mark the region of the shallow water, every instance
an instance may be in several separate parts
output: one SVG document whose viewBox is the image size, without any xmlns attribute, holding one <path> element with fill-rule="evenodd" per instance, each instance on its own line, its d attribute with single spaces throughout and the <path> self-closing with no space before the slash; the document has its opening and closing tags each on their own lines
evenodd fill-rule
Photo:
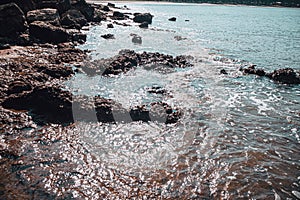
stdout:
<svg viewBox="0 0 300 200">
<path fill-rule="evenodd" d="M 109 124 L 76 122 L 70 129 L 54 126 L 34 131 L 30 130 L 3 138 L 9 144 L 15 145 L 22 156 L 13 162 L 14 170 L 7 172 L 7 186 L 16 179 L 21 180 L 15 188 L 27 190 L 34 199 L 129 199 L 283 199 L 300 199 L 300 87 L 277 84 L 268 79 L 241 75 L 239 68 L 253 63 L 267 70 L 271 70 L 288 66 L 299 70 L 300 42 L 300 10 L 289 8 L 171 4 L 129 3 L 130 12 L 151 12 L 155 17 L 150 29 L 144 30 L 134 26 L 128 27 L 117 26 L 113 29 L 106 29 L 106 25 L 92 27 L 88 33 L 88 41 L 79 48 L 93 50 L 91 54 L 93 59 L 113 56 L 121 49 L 167 53 L 173 55 L 192 55 L 194 59 L 194 67 L 163 73 L 143 66 L 115 77 L 88 77 L 80 73 L 66 84 L 75 94 L 99 95 L 116 100 L 126 108 L 155 101 L 164 101 L 183 110 L 184 116 L 178 123 L 169 125 L 155 122 L 144 123 L 140 122 Z M 170 95 L 148 94 L 145 89 L 154 85 L 162 86 L 168 90 Z M 131 41 L 130 33 L 141 35 L 144 42 L 140 45 L 134 45 Z M 115 33 L 116 40 L 104 40 L 99 36 L 106 33 Z M 179 42 L 173 38 L 178 35 L 187 38 Z M 220 69 L 226 69 L 229 75 L 220 75 Z M 177 17 L 177 22 L 167 21 L 172 16 Z M 11 164 L 4 159 L 3 163 Z M 13 194 L 20 198 L 20 194 Z"/>
</svg>

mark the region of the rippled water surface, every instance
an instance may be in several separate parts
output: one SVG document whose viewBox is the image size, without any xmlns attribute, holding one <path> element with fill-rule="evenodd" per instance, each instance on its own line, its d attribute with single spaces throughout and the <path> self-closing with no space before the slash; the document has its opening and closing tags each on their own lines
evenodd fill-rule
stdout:
<svg viewBox="0 0 300 200">
<path fill-rule="evenodd" d="M 75 94 L 98 95 L 113 99 L 127 108 L 155 101 L 164 101 L 171 105 L 181 108 L 184 114 L 181 120 L 175 124 L 168 125 L 156 122 L 143 123 L 139 122 L 107 124 L 76 122 L 70 129 L 53 126 L 19 135 L 14 135 L 10 142 L 20 141 L 20 154 L 25 155 L 14 163 L 16 173 L 22 181 L 18 187 L 30 190 L 35 199 L 55 198 L 68 199 L 144 199 L 296 199 L 300 197 L 300 87 L 277 84 L 268 79 L 242 75 L 238 68 L 254 63 L 268 71 L 279 68 L 290 67 L 300 70 L 300 10 L 289 8 L 171 4 L 129 3 L 130 12 L 150 12 L 155 16 L 149 29 L 144 30 L 134 26 L 126 27 L 115 25 L 115 29 L 106 29 L 106 25 L 92 27 L 88 33 L 87 43 L 79 48 L 92 50 L 91 57 L 95 59 L 113 56 L 121 49 L 132 49 L 138 52 L 147 51 L 164 53 L 174 55 L 193 55 L 194 67 L 166 72 L 152 70 L 142 66 L 113 78 L 100 76 L 90 77 L 79 74 L 66 84 Z M 148 94 L 145 89 L 154 85 L 163 86 L 170 95 Z M 143 43 L 139 45 L 132 44 L 130 33 L 135 33 L 142 36 Z M 116 40 L 105 40 L 99 36 L 108 33 L 115 33 Z M 7 172 L 7 184 L 16 177 Z M 187 39 L 179 41 L 175 40 L 174 36 L 181 36 Z M 220 69 L 225 69 L 229 75 L 220 75 Z M 177 17 L 176 23 L 167 20 L 172 16 Z M 29 164 L 21 168 L 17 166 L 25 163 Z"/>
</svg>

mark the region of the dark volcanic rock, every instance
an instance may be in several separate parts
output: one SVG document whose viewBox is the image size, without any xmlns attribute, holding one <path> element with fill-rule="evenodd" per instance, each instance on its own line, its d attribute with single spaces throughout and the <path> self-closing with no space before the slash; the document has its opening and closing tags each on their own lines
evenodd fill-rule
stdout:
<svg viewBox="0 0 300 200">
<path fill-rule="evenodd" d="M 135 44 L 142 44 L 142 37 L 138 35 L 134 34 L 132 34 L 132 42 Z"/>
<path fill-rule="evenodd" d="M 133 51 L 126 50 L 120 52 L 119 55 L 108 61 L 110 62 L 106 68 L 103 72 L 102 75 L 109 75 L 111 74 L 116 75 L 122 72 L 126 72 L 130 70 L 132 68 L 137 66 L 138 64 L 139 59 L 138 54 L 137 54 Z"/>
<path fill-rule="evenodd" d="M 11 47 L 11 49 L 3 50 L 9 54 L 15 53 L 19 56 L 15 56 L 7 58 L 0 56 L 0 85 L 0 114 L 3 119 L 0 119 L 5 125 L 1 124 L 0 130 L 12 128 L 16 129 L 30 127 L 32 123 L 31 115 L 34 121 L 41 124 L 48 123 L 67 123 L 72 122 L 71 96 L 69 92 L 60 89 L 62 80 L 69 77 L 74 73 L 71 67 L 65 65 L 68 63 L 82 62 L 85 57 L 84 52 L 78 49 L 73 49 L 71 44 L 58 44 L 58 48 L 54 45 L 47 44 L 46 47 L 37 46 L 23 47 Z M 12 109 L 11 111 L 6 109 Z"/>
<path fill-rule="evenodd" d="M 141 28 L 148 28 L 149 26 L 148 22 L 143 22 L 138 26 Z"/>
<path fill-rule="evenodd" d="M 174 56 L 157 53 L 150 53 L 144 52 L 140 54 L 133 51 L 127 50 L 121 50 L 117 56 L 110 58 L 106 59 L 98 60 L 88 63 L 82 67 L 83 71 L 92 76 L 96 74 L 103 75 L 116 75 L 123 72 L 126 72 L 135 67 L 140 66 L 144 66 L 149 64 L 152 66 L 151 69 L 155 69 L 156 67 L 171 68 L 177 68 L 191 67 L 192 65 L 188 60 L 186 56 L 178 56 L 174 58 Z"/>
<path fill-rule="evenodd" d="M 133 19 L 134 22 L 140 23 L 147 22 L 149 24 L 153 23 L 152 22 L 153 15 L 152 15 L 149 13 L 136 13 Z"/>
<path fill-rule="evenodd" d="M 50 87 L 37 87 L 32 92 L 28 93 L 18 96 L 13 95 L 6 99 L 2 104 L 3 107 L 9 109 L 22 110 L 26 110 L 30 111 L 33 117 L 39 123 L 49 122 L 50 123 L 69 123 L 73 121 L 72 111 L 72 101 L 71 103 L 72 98 L 71 93 L 62 90 L 58 88 Z"/>
<path fill-rule="evenodd" d="M 26 23 L 24 14 L 22 10 L 14 3 L 12 3 L 8 4 L 0 5 L 0 36 L 9 36 L 9 37 L 18 35 L 18 32 L 22 32 L 26 30 Z"/>
<path fill-rule="evenodd" d="M 254 74 L 260 76 L 265 76 L 276 82 L 280 83 L 289 84 L 300 84 L 300 75 L 299 71 L 297 74 L 297 72 L 290 68 L 279 69 L 274 71 L 270 73 L 266 73 L 263 69 L 257 69 L 256 70 L 255 65 L 253 65 L 249 67 L 241 70 L 246 74 Z"/>
<path fill-rule="evenodd" d="M 268 75 L 269 78 L 277 82 L 283 83 L 286 84 L 300 84 L 300 74 L 295 72 L 293 69 L 289 68 L 284 68 L 286 69 L 282 69 L 276 70 Z"/>
<path fill-rule="evenodd" d="M 60 17 L 58 12 L 57 9 L 47 8 L 44 9 L 34 10 L 28 12 L 27 15 L 27 19 L 28 23 L 31 23 L 35 21 L 42 21 L 51 23 L 53 25 L 59 26 L 60 24 Z"/>
<path fill-rule="evenodd" d="M 75 43 L 75 41 L 81 44 L 84 44 L 82 43 L 86 42 L 87 36 L 86 34 L 79 32 L 75 33 L 73 33 L 72 36 L 72 41 L 74 41 Z"/>
<path fill-rule="evenodd" d="M 124 20 L 128 18 L 125 14 L 118 11 L 114 11 L 113 14 L 112 19 L 117 20 Z"/>
<path fill-rule="evenodd" d="M 24 91 L 30 91 L 32 88 L 31 84 L 26 81 L 22 80 L 15 80 L 15 81 L 11 83 L 8 87 L 7 93 L 8 95 L 13 94 L 20 93 Z"/>
<path fill-rule="evenodd" d="M 114 35 L 112 34 L 104 34 L 106 35 L 101 35 L 102 38 L 107 39 L 115 39 Z"/>
<path fill-rule="evenodd" d="M 109 12 L 110 10 L 109 6 L 101 5 L 100 9 L 106 12 Z"/>
<path fill-rule="evenodd" d="M 155 121 L 168 124 L 175 123 L 179 120 L 182 115 L 182 113 L 179 109 L 175 108 L 175 109 L 170 106 L 166 103 L 160 102 L 155 102 L 150 104 L 150 110 L 147 109 L 145 105 L 133 107 L 130 111 L 130 115 L 133 121 L 141 121 L 146 122 L 151 121 Z"/>
<path fill-rule="evenodd" d="M 10 45 L 8 44 L 1 44 L 0 42 L 0 50 L 7 49 L 11 48 L 10 47 Z"/>
<path fill-rule="evenodd" d="M 89 4 L 84 1 L 79 1 L 71 6 L 73 7 L 73 8 L 80 11 L 85 17 L 88 21 L 94 21 L 95 7 L 94 9 L 93 5 Z"/>
<path fill-rule="evenodd" d="M 106 20 L 107 17 L 105 13 L 103 13 L 100 9 L 96 8 L 95 8 L 93 17 L 92 21 L 95 22 L 100 22 Z"/>
<path fill-rule="evenodd" d="M 131 120 L 128 114 L 128 111 L 121 106 L 121 104 L 119 104 L 110 99 L 106 99 L 99 96 L 96 96 L 94 99 L 95 103 L 95 107 L 97 119 L 100 122 L 127 122 L 131 121 Z"/>
<path fill-rule="evenodd" d="M 255 65 L 253 65 L 247 68 L 243 69 L 243 72 L 247 74 L 254 74 L 260 76 L 265 76 L 266 74 L 264 70 L 260 69 L 256 69 L 255 66 Z"/>
<path fill-rule="evenodd" d="M 71 36 L 70 36 L 65 29 L 58 27 L 54 26 L 51 24 L 40 21 L 37 21 L 30 24 L 29 29 L 30 37 L 33 37 L 40 40 L 42 42 L 57 43 L 68 42 Z"/>
<path fill-rule="evenodd" d="M 31 0 L 1 0 L 0 4 L 16 3 L 21 9 L 24 13 L 26 13 L 31 10 L 35 9 L 35 6 L 33 1 Z"/>
<path fill-rule="evenodd" d="M 108 4 L 107 2 L 107 6 L 110 7 L 115 8 L 116 7 L 115 4 L 109 2 Z"/>
<path fill-rule="evenodd" d="M 113 24 L 107 24 L 107 28 L 114 28 Z"/>
<path fill-rule="evenodd" d="M 146 88 L 146 91 L 150 93 L 157 94 L 166 94 L 167 93 L 166 89 L 162 88 L 164 87 L 157 86 L 153 86 L 149 88 Z"/>
<path fill-rule="evenodd" d="M 167 20 L 171 21 L 176 21 L 177 20 L 176 17 L 172 17 Z"/>
<path fill-rule="evenodd" d="M 79 29 L 87 23 L 87 21 L 85 17 L 80 11 L 73 9 L 71 10 L 69 10 L 63 14 L 61 20 L 61 25 L 62 23 L 63 27 L 70 28 L 74 28 Z"/>
<path fill-rule="evenodd" d="M 228 75 L 228 73 L 225 69 L 221 69 L 223 70 L 220 70 L 220 74 Z"/>
</svg>

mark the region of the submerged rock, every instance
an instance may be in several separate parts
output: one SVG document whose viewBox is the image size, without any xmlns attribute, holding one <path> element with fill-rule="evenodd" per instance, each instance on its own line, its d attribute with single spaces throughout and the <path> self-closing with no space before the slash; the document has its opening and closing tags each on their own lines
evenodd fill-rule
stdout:
<svg viewBox="0 0 300 200">
<path fill-rule="evenodd" d="M 188 39 L 186 37 L 178 36 L 174 36 L 174 39 L 178 41 L 184 40 Z"/>
</svg>

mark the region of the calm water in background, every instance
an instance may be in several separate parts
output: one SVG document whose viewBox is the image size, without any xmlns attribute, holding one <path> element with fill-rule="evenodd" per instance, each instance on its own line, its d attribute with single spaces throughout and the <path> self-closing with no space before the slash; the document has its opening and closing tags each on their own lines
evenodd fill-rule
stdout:
<svg viewBox="0 0 300 200">
<path fill-rule="evenodd" d="M 88 33 L 87 43 L 79 48 L 92 50 L 91 56 L 94 60 L 115 55 L 122 49 L 132 49 L 140 52 L 144 51 L 165 53 L 173 55 L 192 55 L 195 66 L 166 73 L 141 67 L 113 78 L 97 76 L 91 78 L 79 73 L 66 84 L 75 94 L 99 95 L 116 100 L 126 107 L 162 100 L 183 110 L 184 116 L 177 124 L 167 125 L 154 122 L 146 123 L 135 122 L 124 124 L 102 124 L 77 122 L 72 130 L 66 133 L 58 127 L 49 127 L 47 131 L 28 132 L 28 135 L 42 135 L 47 144 L 35 143 L 25 137 L 24 150 L 28 156 L 22 159 L 36 160 L 52 160 L 20 170 L 21 177 L 37 188 L 44 188 L 51 194 L 62 198 L 89 199 L 149 198 L 176 199 L 295 199 L 300 197 L 300 87 L 277 84 L 268 79 L 241 75 L 239 68 L 253 63 L 268 71 L 279 68 L 290 67 L 300 70 L 300 10 L 289 8 L 172 4 L 126 3 L 130 10 L 125 12 L 151 12 L 155 17 L 150 29 L 141 29 L 135 26 L 127 27 L 115 25 L 115 29 L 106 29 L 106 22 L 101 26 L 92 27 Z M 165 87 L 173 97 L 148 94 L 144 89 L 154 85 Z M 141 35 L 144 42 L 140 45 L 134 45 L 131 41 L 130 33 Z M 115 33 L 116 40 L 105 40 L 99 36 L 108 33 Z M 229 75 L 220 75 L 220 69 L 226 69 Z M 186 40 L 176 41 L 174 36 L 183 36 Z M 167 20 L 172 16 L 177 17 L 176 23 Z"/>
</svg>

